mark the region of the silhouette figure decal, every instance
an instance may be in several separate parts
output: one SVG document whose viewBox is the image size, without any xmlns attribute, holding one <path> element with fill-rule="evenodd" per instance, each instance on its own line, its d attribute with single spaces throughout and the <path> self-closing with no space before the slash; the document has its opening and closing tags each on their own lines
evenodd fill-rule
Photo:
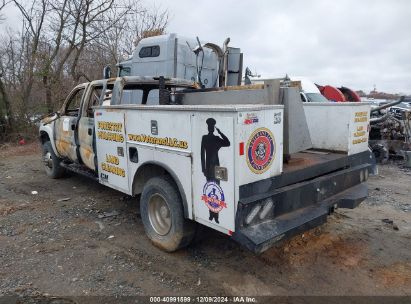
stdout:
<svg viewBox="0 0 411 304">
<path fill-rule="evenodd" d="M 220 162 L 218 153 L 221 148 L 230 146 L 230 140 L 222 133 L 220 129 L 216 127 L 216 120 L 213 118 L 209 118 L 205 121 L 208 127 L 208 134 L 203 135 L 201 143 L 201 161 L 202 171 L 206 179 L 206 182 L 203 188 L 203 193 L 202 198 L 209 210 L 209 219 L 210 221 L 214 220 L 219 225 L 219 213 L 222 209 L 227 207 L 225 201 L 224 193 L 220 185 L 220 181 L 215 176 L 215 167 L 220 166 Z M 216 129 L 219 136 L 213 134 Z"/>
</svg>

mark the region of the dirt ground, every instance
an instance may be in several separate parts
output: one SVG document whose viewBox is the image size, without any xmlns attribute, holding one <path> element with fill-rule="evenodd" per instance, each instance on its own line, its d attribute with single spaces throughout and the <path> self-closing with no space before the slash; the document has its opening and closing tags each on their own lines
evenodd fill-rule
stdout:
<svg viewBox="0 0 411 304">
<path fill-rule="evenodd" d="M 209 230 L 203 232 L 203 239 L 183 250 L 170 254 L 153 247 L 145 235 L 139 212 L 139 199 L 128 197 L 84 177 L 72 174 L 65 178 L 57 180 L 48 179 L 43 170 L 38 145 L 34 143 L 18 147 L 2 147 L 0 153 L 0 295 L 21 295 L 44 294 L 59 296 L 103 295 L 318 295 L 411 295 L 411 171 L 398 163 L 381 166 L 379 176 L 369 178 L 370 197 L 354 210 L 338 209 L 323 226 L 287 241 L 258 256 L 244 249 L 225 235 Z"/>
</svg>

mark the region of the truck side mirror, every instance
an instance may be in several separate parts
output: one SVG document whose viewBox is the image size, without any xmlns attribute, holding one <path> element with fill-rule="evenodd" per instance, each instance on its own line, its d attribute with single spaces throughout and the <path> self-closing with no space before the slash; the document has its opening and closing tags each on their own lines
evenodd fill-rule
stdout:
<svg viewBox="0 0 411 304">
<path fill-rule="evenodd" d="M 103 74 L 104 79 L 108 79 L 111 78 L 111 70 L 110 66 L 105 66 L 103 72 L 104 76 Z"/>
</svg>

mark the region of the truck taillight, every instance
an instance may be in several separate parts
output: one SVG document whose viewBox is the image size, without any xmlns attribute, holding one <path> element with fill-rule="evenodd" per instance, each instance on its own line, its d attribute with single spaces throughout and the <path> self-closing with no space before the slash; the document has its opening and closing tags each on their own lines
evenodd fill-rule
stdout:
<svg viewBox="0 0 411 304">
<path fill-rule="evenodd" d="M 271 213 L 274 206 L 274 202 L 271 198 L 267 198 L 265 201 L 261 211 L 259 215 L 259 217 L 262 221 L 268 215 Z"/>
<path fill-rule="evenodd" d="M 245 218 L 245 224 L 247 225 L 263 221 L 272 217 L 274 213 L 275 204 L 272 198 L 270 197 L 263 200 L 257 202 L 256 204 L 250 211 Z"/>
<path fill-rule="evenodd" d="M 239 154 L 240 156 L 244 155 L 244 142 L 240 142 L 239 145 Z"/>
<path fill-rule="evenodd" d="M 360 173 L 360 182 L 364 182 L 368 179 L 368 175 L 369 175 L 368 169 L 364 169 L 366 170 L 361 170 Z"/>
<path fill-rule="evenodd" d="M 246 224 L 250 224 L 256 216 L 260 210 L 261 208 L 261 206 L 260 205 L 256 205 L 249 213 L 245 219 Z"/>
</svg>

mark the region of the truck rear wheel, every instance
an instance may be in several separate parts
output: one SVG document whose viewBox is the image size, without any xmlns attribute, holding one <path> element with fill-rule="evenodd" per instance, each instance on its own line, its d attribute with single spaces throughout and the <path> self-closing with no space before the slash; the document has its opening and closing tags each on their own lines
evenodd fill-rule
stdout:
<svg viewBox="0 0 411 304">
<path fill-rule="evenodd" d="M 194 237 L 196 225 L 195 222 L 185 219 L 181 196 L 176 185 L 172 179 L 168 177 L 154 177 L 149 180 L 144 187 L 141 197 L 140 204 L 140 211 L 145 231 L 148 237 L 154 245 L 168 252 L 173 252 L 189 244 Z"/>
<path fill-rule="evenodd" d="M 43 161 L 45 169 L 47 175 L 52 178 L 55 179 L 59 178 L 63 176 L 65 172 L 64 168 L 60 166 L 61 159 L 56 156 L 50 142 L 48 141 L 43 144 Z"/>
</svg>

